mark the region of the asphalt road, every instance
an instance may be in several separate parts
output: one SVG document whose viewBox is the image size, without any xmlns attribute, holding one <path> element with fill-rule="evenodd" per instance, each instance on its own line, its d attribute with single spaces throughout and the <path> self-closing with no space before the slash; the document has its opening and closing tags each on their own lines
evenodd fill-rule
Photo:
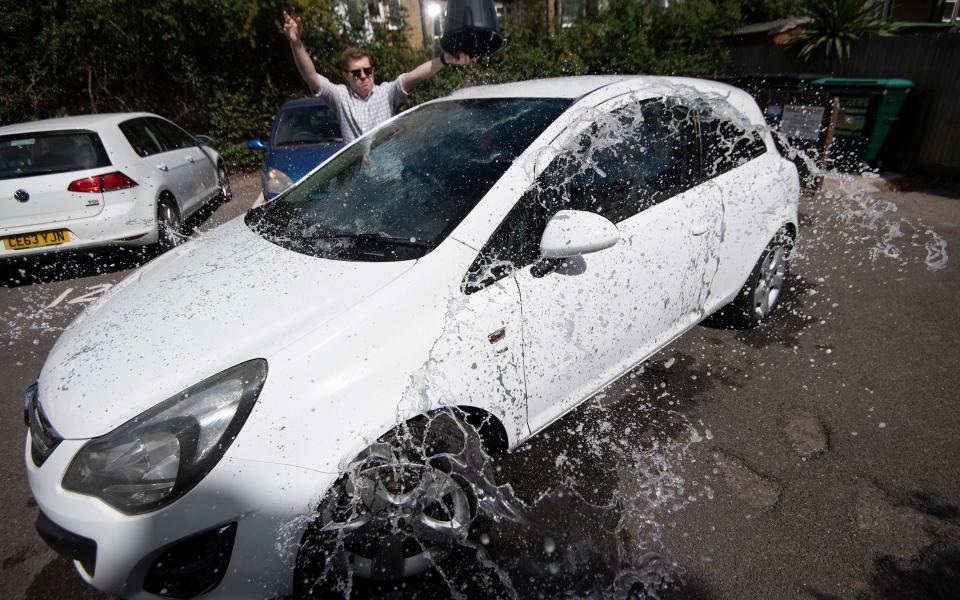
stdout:
<svg viewBox="0 0 960 600">
<path fill-rule="evenodd" d="M 960 581 L 960 411 L 956 408 L 959 385 L 960 259 L 939 254 L 960 248 L 960 186 L 925 187 L 904 181 L 896 192 L 881 180 L 828 181 L 825 192 L 803 200 L 801 240 L 781 308 L 767 324 L 747 332 L 700 326 L 496 464 L 498 481 L 509 484 L 538 527 L 535 544 L 524 547 L 522 560 L 504 559 L 505 570 L 552 580 L 551 585 L 517 588 L 523 597 L 531 593 L 588 595 L 592 585 L 674 583 L 662 596 L 680 598 L 955 598 Z M 0 434 L 0 598 L 99 598 L 74 575 L 70 563 L 48 550 L 32 528 L 37 513 L 24 477 L 21 390 L 34 379 L 59 332 L 91 301 L 144 259 L 129 254 L 60 257 L 3 271 L 8 284 L 1 288 Z M 198 221 L 200 233 L 239 214 L 253 202 L 259 186 L 254 176 L 233 177 L 234 199 Z M 491 532 L 490 554 L 509 553 L 510 535 Z"/>
</svg>

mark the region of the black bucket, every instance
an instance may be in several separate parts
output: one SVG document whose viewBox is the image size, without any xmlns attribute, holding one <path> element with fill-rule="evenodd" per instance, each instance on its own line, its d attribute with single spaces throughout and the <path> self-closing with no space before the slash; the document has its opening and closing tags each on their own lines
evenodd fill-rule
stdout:
<svg viewBox="0 0 960 600">
<path fill-rule="evenodd" d="M 473 58 L 490 55 L 503 49 L 507 41 L 499 30 L 495 8 L 492 0 L 448 0 L 444 34 L 441 39 L 441 47 L 445 52 L 455 55 L 462 52 Z"/>
</svg>

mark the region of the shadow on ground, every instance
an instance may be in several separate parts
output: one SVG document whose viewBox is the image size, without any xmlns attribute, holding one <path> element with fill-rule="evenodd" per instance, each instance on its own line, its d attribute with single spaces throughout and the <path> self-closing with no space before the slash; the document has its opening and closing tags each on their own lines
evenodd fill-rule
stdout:
<svg viewBox="0 0 960 600">
<path fill-rule="evenodd" d="M 33 579 L 24 596 L 24 600 L 60 600 L 69 598 L 75 600 L 105 600 L 110 598 L 97 590 L 81 582 L 70 560 L 62 557 L 58 557 L 46 565 Z"/>
</svg>

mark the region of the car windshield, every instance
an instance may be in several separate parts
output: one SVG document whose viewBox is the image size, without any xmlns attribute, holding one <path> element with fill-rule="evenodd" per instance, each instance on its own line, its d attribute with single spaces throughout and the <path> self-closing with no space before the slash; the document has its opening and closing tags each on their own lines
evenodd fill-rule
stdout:
<svg viewBox="0 0 960 600">
<path fill-rule="evenodd" d="M 335 112 L 326 105 L 311 105 L 288 108 L 282 111 L 277 118 L 277 126 L 273 142 L 273 146 L 285 146 L 331 142 L 342 142 L 339 121 Z"/>
<path fill-rule="evenodd" d="M 474 207 L 514 161 L 571 103 L 564 99 L 512 98 L 444 101 L 423 106 L 404 115 L 369 136 L 365 136 L 273 202 L 250 213 L 246 222 L 267 239 L 289 249 L 307 254 L 345 260 L 384 261 L 418 258 L 440 243 Z"/>
<path fill-rule="evenodd" d="M 10 179 L 56 173 L 70 172 L 109 166 L 110 162 L 96 133 L 89 131 L 54 131 L 0 136 L 0 180 Z"/>
</svg>

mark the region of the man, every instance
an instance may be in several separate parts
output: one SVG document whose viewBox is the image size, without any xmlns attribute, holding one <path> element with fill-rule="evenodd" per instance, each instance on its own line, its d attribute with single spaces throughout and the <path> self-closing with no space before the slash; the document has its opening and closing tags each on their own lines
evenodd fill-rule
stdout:
<svg viewBox="0 0 960 600">
<path fill-rule="evenodd" d="M 322 99 L 337 112 L 344 142 L 349 142 L 393 116 L 416 86 L 436 74 L 447 64 L 458 65 L 470 62 L 471 58 L 462 52 L 455 56 L 444 52 L 440 57 L 429 60 L 392 81 L 377 85 L 374 80 L 374 68 L 368 54 L 360 48 L 349 48 L 343 52 L 340 63 L 341 73 L 347 85 L 335 84 L 317 72 L 313 62 L 303 45 L 301 38 L 301 17 L 294 19 L 284 10 L 284 33 L 290 44 L 293 57 L 300 75 L 314 94 Z"/>
</svg>

